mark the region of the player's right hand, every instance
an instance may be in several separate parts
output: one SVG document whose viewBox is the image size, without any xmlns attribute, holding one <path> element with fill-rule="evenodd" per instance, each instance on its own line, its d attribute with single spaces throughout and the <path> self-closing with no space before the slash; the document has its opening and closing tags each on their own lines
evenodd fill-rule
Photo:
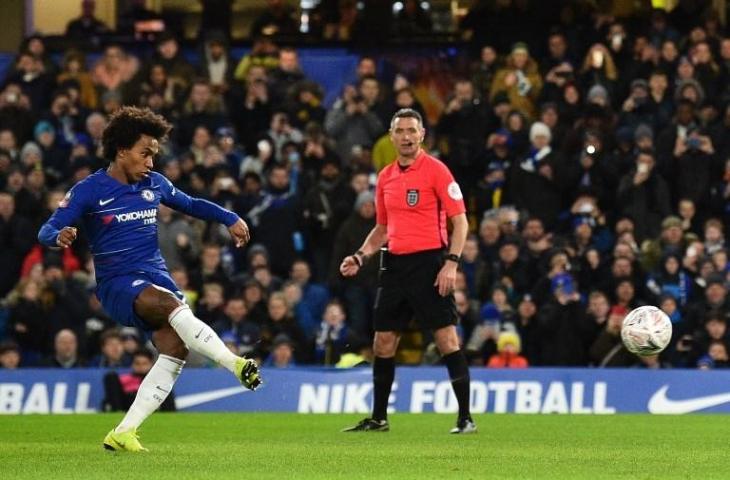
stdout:
<svg viewBox="0 0 730 480">
<path fill-rule="evenodd" d="M 57 237 L 56 242 L 59 247 L 64 248 L 68 248 L 73 242 L 77 237 L 77 228 L 73 227 L 64 227 L 60 232 Z"/>
<path fill-rule="evenodd" d="M 350 277 L 356 275 L 360 267 L 357 261 L 353 255 L 351 255 L 344 258 L 340 266 L 340 273 L 345 277 Z"/>
</svg>

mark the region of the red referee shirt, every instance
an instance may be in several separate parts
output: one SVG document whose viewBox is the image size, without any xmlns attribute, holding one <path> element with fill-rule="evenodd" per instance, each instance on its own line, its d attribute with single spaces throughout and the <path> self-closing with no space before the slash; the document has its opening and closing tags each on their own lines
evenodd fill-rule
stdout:
<svg viewBox="0 0 730 480">
<path fill-rule="evenodd" d="M 414 163 L 404 170 L 399 165 L 397 161 L 386 166 L 379 175 L 376 186 L 376 222 L 387 227 L 389 251 L 395 254 L 406 254 L 445 247 L 448 243 L 446 219 L 465 212 L 462 192 L 447 167 L 439 160 L 422 151 L 417 157 Z"/>
</svg>

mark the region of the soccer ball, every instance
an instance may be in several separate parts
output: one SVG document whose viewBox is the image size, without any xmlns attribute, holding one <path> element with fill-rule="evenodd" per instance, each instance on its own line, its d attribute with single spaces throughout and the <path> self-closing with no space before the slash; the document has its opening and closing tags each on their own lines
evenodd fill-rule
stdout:
<svg viewBox="0 0 730 480">
<path fill-rule="evenodd" d="M 635 354 L 643 356 L 655 355 L 664 350 L 669 343 L 672 335 L 672 325 L 670 319 L 662 310 L 654 306 L 642 306 L 633 310 L 624 318 L 621 331 L 621 336 L 624 344 L 629 351 Z"/>
</svg>

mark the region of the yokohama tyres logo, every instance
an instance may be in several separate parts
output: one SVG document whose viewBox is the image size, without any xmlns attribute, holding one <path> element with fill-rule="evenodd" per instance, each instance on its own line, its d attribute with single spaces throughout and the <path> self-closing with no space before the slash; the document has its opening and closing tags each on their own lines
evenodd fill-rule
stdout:
<svg viewBox="0 0 730 480">
<path fill-rule="evenodd" d="M 102 217 L 103 224 L 108 224 L 115 220 L 119 223 L 130 222 L 128 221 L 144 220 L 144 224 L 149 224 L 156 223 L 157 209 L 147 209 L 136 211 L 113 215 L 106 215 Z"/>
</svg>

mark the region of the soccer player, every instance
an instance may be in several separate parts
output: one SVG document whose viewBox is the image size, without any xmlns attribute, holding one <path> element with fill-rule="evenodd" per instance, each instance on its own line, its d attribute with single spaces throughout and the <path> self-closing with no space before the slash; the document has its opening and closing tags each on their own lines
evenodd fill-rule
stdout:
<svg viewBox="0 0 730 480">
<path fill-rule="evenodd" d="M 254 390 L 262 383 L 255 361 L 234 355 L 210 327 L 197 318 L 185 303 L 183 295 L 169 275 L 158 246 L 157 231 L 157 208 L 160 203 L 206 221 L 216 221 L 226 225 L 237 247 L 243 246 L 249 239 L 248 226 L 237 215 L 208 201 L 191 197 L 176 189 L 168 179 L 152 170 L 154 157 L 159 153 L 161 141 L 166 138 L 171 128 L 164 118 L 146 109 L 123 107 L 110 117 L 110 121 L 103 133 L 103 154 L 110 164 L 74 185 L 61 202 L 58 209 L 41 228 L 38 237 L 42 244 L 53 247 L 68 248 L 77 237 L 76 221 L 81 221 L 88 235 L 93 256 L 97 283 L 96 293 L 106 311 L 119 323 L 152 332 L 152 339 L 160 355 L 142 383 L 133 403 L 121 423 L 104 438 L 103 445 L 108 450 L 139 452 L 147 450 L 140 444 L 137 430 L 141 423 L 163 403 L 181 372 L 189 349 L 199 353 L 230 370 L 246 388 Z"/>
<path fill-rule="evenodd" d="M 376 224 L 358 251 L 344 258 L 339 270 L 343 276 L 355 276 L 366 259 L 379 251 L 384 244 L 388 242 L 388 252 L 384 257 L 374 311 L 374 352 L 373 373 L 374 395 L 372 416 L 343 431 L 388 431 L 387 406 L 395 372 L 394 359 L 400 336 L 414 314 L 422 327 L 433 330 L 436 344 L 446 364 L 459 407 L 459 414 L 456 425 L 450 432 L 456 434 L 475 433 L 477 428 L 470 415 L 470 377 L 466 358 L 461 349 L 455 326 L 458 318 L 453 294 L 457 270 L 468 229 L 468 224 L 461 190 L 446 166 L 420 149 L 426 132 L 420 114 L 412 109 L 400 109 L 392 118 L 390 129 L 391 138 L 398 152 L 397 160 L 382 170 L 376 182 Z M 454 226 L 449 243 L 447 237 L 446 222 L 447 216 Z"/>
</svg>

